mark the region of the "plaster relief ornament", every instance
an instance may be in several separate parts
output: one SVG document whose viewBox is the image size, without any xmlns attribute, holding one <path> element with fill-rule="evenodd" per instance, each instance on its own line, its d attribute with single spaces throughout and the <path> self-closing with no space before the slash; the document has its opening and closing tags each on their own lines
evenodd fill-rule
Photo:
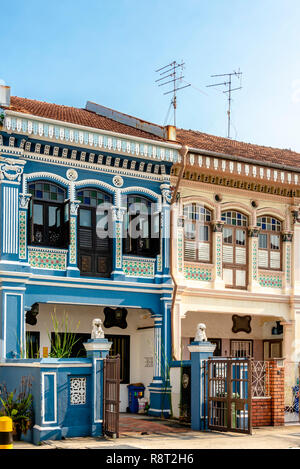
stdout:
<svg viewBox="0 0 300 469">
<path fill-rule="evenodd" d="M 121 176 L 117 175 L 115 176 L 114 176 L 112 181 L 113 183 L 116 187 L 122 187 L 124 183 L 123 178 Z"/>
<path fill-rule="evenodd" d="M 23 167 L 15 164 L 15 160 L 7 158 L 3 159 L 1 159 L 0 166 L 0 180 L 2 180 L 6 179 L 10 181 L 15 181 L 16 179 L 19 183 L 21 180 L 21 176 L 23 172 Z M 20 162 L 20 164 L 24 165 L 26 163 Z"/>
<path fill-rule="evenodd" d="M 76 181 L 78 177 L 78 174 L 76 170 L 72 169 L 68 169 L 66 173 L 67 179 L 71 181 Z"/>
<path fill-rule="evenodd" d="M 104 332 L 102 328 L 102 320 L 98 318 L 95 318 L 92 323 L 92 331 L 91 338 L 94 339 L 100 339 L 104 338 Z"/>
<path fill-rule="evenodd" d="M 172 192 L 168 184 L 162 184 L 160 187 L 164 203 L 171 203 L 172 196 Z"/>
<path fill-rule="evenodd" d="M 197 342 L 207 342 L 206 331 L 206 325 L 203 323 L 199 323 L 197 326 L 196 336 L 195 337 L 194 341 Z"/>
</svg>

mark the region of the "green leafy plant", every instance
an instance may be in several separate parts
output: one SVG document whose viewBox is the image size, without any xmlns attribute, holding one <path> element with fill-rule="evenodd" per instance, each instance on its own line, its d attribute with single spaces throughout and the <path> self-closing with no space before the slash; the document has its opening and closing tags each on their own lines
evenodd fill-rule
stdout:
<svg viewBox="0 0 300 469">
<path fill-rule="evenodd" d="M 3 124 L 5 117 L 4 111 L 0 109 L 0 125 L 4 125 Z"/>
<path fill-rule="evenodd" d="M 76 337 L 76 333 L 70 331 L 69 320 L 68 314 L 64 312 L 62 319 L 58 320 L 55 311 L 51 316 L 53 326 L 54 334 L 54 339 L 48 331 L 48 336 L 51 343 L 51 350 L 49 356 L 52 358 L 70 358 L 72 355 L 72 351 L 74 346 L 80 339 Z M 79 320 L 76 327 L 76 332 L 78 329 L 80 324 Z"/>
<path fill-rule="evenodd" d="M 25 434 L 32 424 L 33 416 L 32 404 L 33 402 L 33 397 L 31 393 L 31 389 L 32 385 L 30 377 L 22 377 L 19 395 L 16 390 L 8 392 L 6 384 L 1 384 L 1 394 L 0 401 L 2 406 L 1 415 L 10 417 L 12 419 L 15 430 L 18 437 L 23 433 Z"/>
</svg>

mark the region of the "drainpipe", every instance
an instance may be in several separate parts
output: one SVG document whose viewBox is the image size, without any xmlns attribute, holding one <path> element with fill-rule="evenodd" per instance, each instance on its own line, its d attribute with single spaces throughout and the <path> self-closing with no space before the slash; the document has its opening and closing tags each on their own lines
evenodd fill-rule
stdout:
<svg viewBox="0 0 300 469">
<path fill-rule="evenodd" d="M 173 245 L 172 241 L 173 235 L 173 227 L 174 219 L 172 207 L 173 204 L 176 203 L 177 194 L 179 189 L 180 183 L 184 173 L 186 165 L 186 156 L 189 150 L 188 146 L 182 146 L 179 152 L 182 158 L 182 163 L 175 188 L 172 197 L 171 201 L 170 222 L 170 231 L 171 235 L 170 240 L 170 272 L 174 287 L 172 299 L 171 316 L 171 333 L 172 355 L 172 359 L 176 360 L 181 358 L 175 357 L 174 348 L 174 319 L 173 321 L 175 303 L 177 291 L 177 283 L 173 271 Z"/>
</svg>

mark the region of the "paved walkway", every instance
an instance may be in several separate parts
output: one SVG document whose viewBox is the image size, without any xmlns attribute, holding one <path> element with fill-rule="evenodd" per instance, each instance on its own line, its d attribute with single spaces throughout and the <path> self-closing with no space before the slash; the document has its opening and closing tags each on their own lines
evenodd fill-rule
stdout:
<svg viewBox="0 0 300 469">
<path fill-rule="evenodd" d="M 120 414 L 119 426 L 119 430 L 121 435 L 129 435 L 133 433 L 145 434 L 166 433 L 180 433 L 191 432 L 190 426 L 182 424 L 175 420 L 165 419 L 160 419 L 153 417 L 149 417 L 144 415 L 134 414 Z"/>
<path fill-rule="evenodd" d="M 181 426 L 178 422 L 170 420 L 163 420 L 154 418 L 124 414 L 120 419 L 120 427 L 121 433 L 119 439 L 85 437 L 75 438 L 69 438 L 59 441 L 45 441 L 39 446 L 23 442 L 14 442 L 14 449 L 109 449 L 113 450 L 128 449 L 130 454 L 139 449 L 157 450 L 162 449 L 256 449 L 300 449 L 300 425 L 295 425 L 280 427 L 266 427 L 254 429 L 252 435 L 248 435 L 232 433 L 208 432 L 196 432 L 185 426 Z"/>
</svg>

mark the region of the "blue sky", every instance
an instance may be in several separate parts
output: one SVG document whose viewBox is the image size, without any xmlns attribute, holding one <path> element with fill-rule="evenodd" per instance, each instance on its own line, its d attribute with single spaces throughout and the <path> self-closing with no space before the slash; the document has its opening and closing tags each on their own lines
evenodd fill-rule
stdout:
<svg viewBox="0 0 300 469">
<path fill-rule="evenodd" d="M 83 108 L 87 100 L 160 124 L 164 124 L 172 95 L 163 96 L 163 89 L 157 86 L 155 70 L 175 60 L 186 62 L 185 80 L 193 85 L 178 94 L 177 126 L 222 136 L 227 136 L 227 102 L 223 87 L 207 89 L 206 85 L 216 82 L 210 75 L 231 72 L 239 69 L 243 72 L 242 89 L 233 94 L 231 137 L 243 141 L 300 151 L 300 0 L 84 0 L 55 0 L 41 2 L 37 0 L 16 0 L 1 3 L 1 30 L 2 60 L 0 76 L 11 88 L 14 95 Z"/>
</svg>

